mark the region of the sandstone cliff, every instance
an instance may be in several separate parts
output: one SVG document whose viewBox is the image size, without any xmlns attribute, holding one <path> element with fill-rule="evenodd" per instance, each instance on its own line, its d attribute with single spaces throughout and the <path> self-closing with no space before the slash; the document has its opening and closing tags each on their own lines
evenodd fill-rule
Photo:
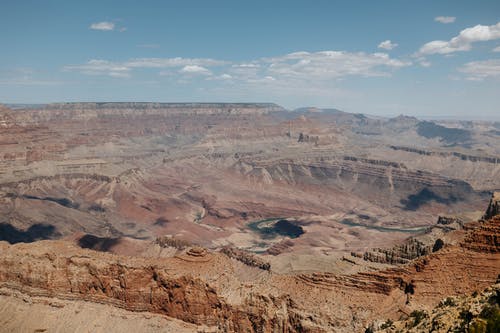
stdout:
<svg viewBox="0 0 500 333">
<path fill-rule="evenodd" d="M 373 323 L 368 327 L 367 331 L 374 332 L 441 332 L 474 332 L 495 333 L 500 331 L 500 283 L 497 283 L 479 293 L 474 293 L 470 295 L 465 295 L 457 297 L 448 297 L 442 300 L 437 306 L 430 310 L 415 310 L 397 321 L 389 320 L 379 320 Z"/>
<path fill-rule="evenodd" d="M 491 199 L 488 207 L 485 213 L 483 218 L 485 219 L 489 219 L 493 217 L 493 216 L 500 215 L 500 192 L 494 192 L 494 193 Z"/>
<path fill-rule="evenodd" d="M 0 242 L 2 253 L 0 260 L 0 286 L 20 291 L 33 296 L 56 297 L 60 299 L 79 300 L 109 304 L 129 310 L 159 313 L 191 323 L 217 327 L 219 331 L 240 332 L 268 332 L 272 331 L 295 332 L 315 332 L 315 330 L 304 329 L 301 320 L 305 319 L 289 296 L 261 295 L 251 292 L 245 295 L 240 305 L 230 304 L 210 284 L 198 277 L 196 271 L 190 271 L 201 264 L 205 270 L 213 266 L 221 272 L 231 266 L 225 257 L 214 255 L 201 255 L 196 250 L 181 257 L 162 260 L 146 260 L 138 258 L 128 258 L 90 251 L 83 251 L 63 242 L 44 241 L 36 243 L 11 246 Z M 191 266 L 183 274 L 181 266 Z"/>
<path fill-rule="evenodd" d="M 162 314 L 198 325 L 205 324 L 223 332 L 342 332 L 348 330 L 359 331 L 373 319 L 382 317 L 395 319 L 402 313 L 408 313 L 417 308 L 431 308 L 446 296 L 468 294 L 492 284 L 498 276 L 500 245 L 495 239 L 500 225 L 500 216 L 469 229 L 462 245 L 451 245 L 399 268 L 351 275 L 340 275 L 329 273 L 300 274 L 293 276 L 281 275 L 244 265 L 223 255 L 195 248 L 181 253 L 172 258 L 150 259 L 119 256 L 80 249 L 65 242 L 51 241 L 12 245 L 1 243 L 0 270 L 0 287 L 19 291 L 29 295 L 103 303 L 135 311 L 144 311 Z"/>
</svg>

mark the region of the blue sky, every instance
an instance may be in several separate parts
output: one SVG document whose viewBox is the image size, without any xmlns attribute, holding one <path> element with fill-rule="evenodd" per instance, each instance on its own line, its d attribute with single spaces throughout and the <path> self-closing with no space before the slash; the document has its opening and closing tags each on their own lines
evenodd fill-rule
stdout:
<svg viewBox="0 0 500 333">
<path fill-rule="evenodd" d="M 207 0 L 161 1 L 17 1 L 1 0 L 0 8 L 0 103 L 39 103 L 68 101 L 275 102 L 289 108 L 304 106 L 334 107 L 348 111 L 382 115 L 410 114 L 422 117 L 433 116 L 472 118 L 500 118 L 500 1 L 293 1 L 211 1 Z"/>
</svg>

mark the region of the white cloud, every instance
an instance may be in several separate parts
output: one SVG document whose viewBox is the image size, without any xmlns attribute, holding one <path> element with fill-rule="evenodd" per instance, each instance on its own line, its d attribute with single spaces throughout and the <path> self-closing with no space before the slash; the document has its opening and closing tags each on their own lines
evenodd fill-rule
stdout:
<svg viewBox="0 0 500 333">
<path fill-rule="evenodd" d="M 432 64 L 432 63 L 426 60 L 422 60 L 418 62 L 420 63 L 419 64 L 423 67 L 427 68 L 431 66 Z"/>
<path fill-rule="evenodd" d="M 422 67 L 426 67 L 426 68 L 431 66 L 432 64 L 431 62 L 426 59 L 428 58 L 422 57 L 418 57 L 416 60 L 417 63 Z"/>
<path fill-rule="evenodd" d="M 257 63 L 257 59 L 254 63 L 240 63 L 232 64 L 230 68 L 227 69 L 228 74 L 229 74 L 234 78 L 236 78 L 241 81 L 245 81 L 254 80 L 261 76 L 264 69 L 261 68 L 261 64 Z"/>
<path fill-rule="evenodd" d="M 418 55 L 443 54 L 447 54 L 459 51 L 467 51 L 471 49 L 471 44 L 475 42 L 500 39 L 500 22 L 495 25 L 487 26 L 481 25 L 477 25 L 473 27 L 467 28 L 461 31 L 458 36 L 454 37 L 448 41 L 436 40 L 425 44 L 419 49 Z"/>
<path fill-rule="evenodd" d="M 98 59 L 93 59 L 82 65 L 70 65 L 63 68 L 64 71 L 77 71 L 83 74 L 92 75 L 105 75 L 115 77 L 130 77 L 130 68 L 122 64 Z"/>
<path fill-rule="evenodd" d="M 186 58 L 177 57 L 173 58 L 140 58 L 132 59 L 128 61 L 123 63 L 125 66 L 133 68 L 158 68 L 179 67 L 191 65 L 206 66 L 218 66 L 223 65 L 227 63 L 226 61 L 217 60 L 208 58 Z"/>
<path fill-rule="evenodd" d="M 243 63 L 239 64 L 233 64 L 232 67 L 237 68 L 259 68 L 260 66 L 259 64 L 255 63 Z"/>
<path fill-rule="evenodd" d="M 112 77 L 121 78 L 126 78 L 130 77 L 130 74 L 126 72 L 109 72 L 108 75 Z"/>
<path fill-rule="evenodd" d="M 102 21 L 104 22 L 92 23 L 89 28 L 93 30 L 108 31 L 113 31 L 115 28 L 115 24 L 111 22 L 110 22 Z"/>
<path fill-rule="evenodd" d="M 396 43 L 392 43 L 391 40 L 386 40 L 382 42 L 378 45 L 378 49 L 379 48 L 387 50 L 391 50 L 398 46 L 398 44 Z"/>
<path fill-rule="evenodd" d="M 15 86 L 15 85 L 22 86 L 52 86 L 66 84 L 68 83 L 61 81 L 39 80 L 34 79 L 18 78 L 14 78 L 10 79 L 0 79 L 0 85 Z"/>
<path fill-rule="evenodd" d="M 162 76 L 171 76 L 174 74 L 169 70 L 163 70 L 159 72 L 159 75 Z"/>
<path fill-rule="evenodd" d="M 225 73 L 222 73 L 224 74 L 214 76 L 216 75 L 209 76 L 205 79 L 207 80 L 211 80 L 222 81 L 233 82 L 233 76 L 229 74 Z"/>
<path fill-rule="evenodd" d="M 34 69 L 25 67 L 19 67 L 5 70 L 0 70 L 0 85 L 7 85 L 30 86 L 47 86 L 64 84 L 64 82 L 55 80 L 51 80 L 40 78 L 40 73 L 37 73 Z"/>
<path fill-rule="evenodd" d="M 500 78 L 500 59 L 489 59 L 491 60 L 469 62 L 463 65 L 459 70 L 461 72 L 467 75 L 467 79 L 472 80 L 477 80 L 475 81 L 482 80 L 488 78 Z"/>
<path fill-rule="evenodd" d="M 491 51 L 496 52 L 500 52 L 500 46 L 498 46 L 496 47 Z"/>
<path fill-rule="evenodd" d="M 212 74 L 211 71 L 206 68 L 202 66 L 196 65 L 186 65 L 179 71 L 182 73 L 191 74 L 210 75 Z"/>
<path fill-rule="evenodd" d="M 147 69 L 158 69 L 159 76 L 198 75 L 204 75 L 215 80 L 229 80 L 242 83 L 247 82 L 293 81 L 298 85 L 307 84 L 313 81 L 323 82 L 329 80 L 338 80 L 350 76 L 372 77 L 379 76 L 390 76 L 393 71 L 399 68 L 411 65 L 411 62 L 393 58 L 385 53 L 374 53 L 334 51 L 311 52 L 296 52 L 275 57 L 255 59 L 247 62 L 232 62 L 208 58 L 137 58 L 119 62 L 97 59 L 91 60 L 84 64 L 64 66 L 62 70 L 78 72 L 89 75 L 99 75 L 115 77 L 129 77 L 135 71 Z"/>
<path fill-rule="evenodd" d="M 456 18 L 457 17 L 449 16 L 439 16 L 434 18 L 434 21 L 439 22 L 445 24 L 447 24 L 455 22 Z"/>
<path fill-rule="evenodd" d="M 122 62 L 114 62 L 106 60 L 93 59 L 82 65 L 70 65 L 62 67 L 64 71 L 75 71 L 89 75 L 103 75 L 115 77 L 129 77 L 132 70 L 137 69 L 153 68 L 162 69 L 181 67 L 186 70 L 182 71 L 188 73 L 191 69 L 193 74 L 195 72 L 201 73 L 202 66 L 219 66 L 228 62 L 206 58 L 185 58 L 177 57 L 175 58 L 137 58 Z M 205 68 L 205 73 L 210 72 L 209 70 Z M 161 75 L 165 75 L 166 71 L 159 74 Z"/>
<path fill-rule="evenodd" d="M 441 41 L 437 40 L 435 41 L 429 42 L 420 48 L 419 53 L 422 54 L 445 54 L 454 52 L 459 51 L 468 51 L 471 47 L 469 43 L 465 44 L 461 44 L 457 43 L 454 45 L 447 41 Z"/>
<path fill-rule="evenodd" d="M 271 64 L 267 67 L 268 75 L 272 75 L 275 79 L 286 78 L 292 78 L 304 80 L 324 80 L 339 79 L 346 76 L 361 76 L 365 77 L 378 76 L 390 76 L 390 70 L 399 68 L 410 65 L 412 63 L 391 58 L 385 53 L 375 53 L 369 54 L 362 52 L 355 53 L 343 51 L 323 51 L 314 53 L 304 52 L 297 52 L 288 54 L 281 57 L 269 58 L 263 59 L 263 61 Z"/>
</svg>

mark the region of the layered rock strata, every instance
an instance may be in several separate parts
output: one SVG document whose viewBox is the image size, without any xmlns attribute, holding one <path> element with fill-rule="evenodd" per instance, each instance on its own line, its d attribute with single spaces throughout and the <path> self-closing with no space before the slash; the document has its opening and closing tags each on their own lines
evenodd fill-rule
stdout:
<svg viewBox="0 0 500 333">
<path fill-rule="evenodd" d="M 399 268 L 348 275 L 325 273 L 303 274 L 289 276 L 270 273 L 257 269 L 254 280 L 245 282 L 237 277 L 235 262 L 223 255 L 193 248 L 178 257 L 162 259 L 152 259 L 125 257 L 79 249 L 64 242 L 45 241 L 29 244 L 9 245 L 1 242 L 0 271 L 0 287 L 21 291 L 29 295 L 83 300 L 109 304 L 130 310 L 160 313 L 194 324 L 206 324 L 227 332 L 323 332 L 359 330 L 371 320 L 381 315 L 396 318 L 402 311 L 408 313 L 413 307 L 434 306 L 445 296 L 470 293 L 495 283 L 500 265 L 500 246 L 497 240 L 500 217 L 496 216 L 470 229 L 460 246 L 451 245 Z M 359 318 L 353 325 L 351 315 Z M 382 309 L 378 304 L 388 304 Z"/>
</svg>

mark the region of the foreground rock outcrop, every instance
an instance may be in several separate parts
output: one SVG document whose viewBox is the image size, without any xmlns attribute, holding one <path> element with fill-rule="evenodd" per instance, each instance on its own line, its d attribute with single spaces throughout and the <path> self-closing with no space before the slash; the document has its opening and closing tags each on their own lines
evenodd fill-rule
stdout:
<svg viewBox="0 0 500 333">
<path fill-rule="evenodd" d="M 373 332 L 462 332 L 472 332 L 495 333 L 500 331 L 500 282 L 487 288 L 480 293 L 474 293 L 470 295 L 455 297 L 448 297 L 444 299 L 435 307 L 431 310 L 416 310 L 412 312 L 406 317 L 396 321 L 390 320 L 373 322 L 366 331 Z"/>
<path fill-rule="evenodd" d="M 101 303 L 129 310 L 161 314 L 200 326 L 204 325 L 220 332 L 331 332 L 360 331 L 375 318 L 388 318 L 394 320 L 417 309 L 430 309 L 446 296 L 471 294 L 496 282 L 500 267 L 500 246 L 496 239 L 500 225 L 500 215 L 476 225 L 472 225 L 459 245 L 448 245 L 438 251 L 398 268 L 347 275 L 327 273 L 302 274 L 289 276 L 277 274 L 246 265 L 219 253 L 209 253 L 199 248 L 191 248 L 176 257 L 160 259 L 120 256 L 83 249 L 64 241 L 42 241 L 34 243 L 10 245 L 5 242 L 0 243 L 0 289 L 17 291 L 29 296 Z"/>
<path fill-rule="evenodd" d="M 494 193 L 491 199 L 488 207 L 483 217 L 485 219 L 489 219 L 497 215 L 500 215 L 500 192 L 494 192 Z"/>
<path fill-rule="evenodd" d="M 241 332 L 273 331 L 300 332 L 304 331 L 301 322 L 302 316 L 289 296 L 260 295 L 252 292 L 242 299 L 242 304 L 238 305 L 230 304 L 219 294 L 217 289 L 196 275 L 197 264 L 206 269 L 213 268 L 216 274 L 232 266 L 222 255 L 213 255 L 206 261 L 187 261 L 182 258 L 170 258 L 162 260 L 146 260 L 139 258 L 129 258 L 79 249 L 68 243 L 56 241 L 44 241 L 36 243 L 11 246 L 1 242 L 0 275 L 0 286 L 34 296 L 53 297 L 69 300 L 79 300 L 107 304 L 134 311 L 143 311 L 162 314 L 190 323 L 215 327 L 220 331 Z M 186 253 L 189 257 L 200 252 L 192 249 Z"/>
</svg>

